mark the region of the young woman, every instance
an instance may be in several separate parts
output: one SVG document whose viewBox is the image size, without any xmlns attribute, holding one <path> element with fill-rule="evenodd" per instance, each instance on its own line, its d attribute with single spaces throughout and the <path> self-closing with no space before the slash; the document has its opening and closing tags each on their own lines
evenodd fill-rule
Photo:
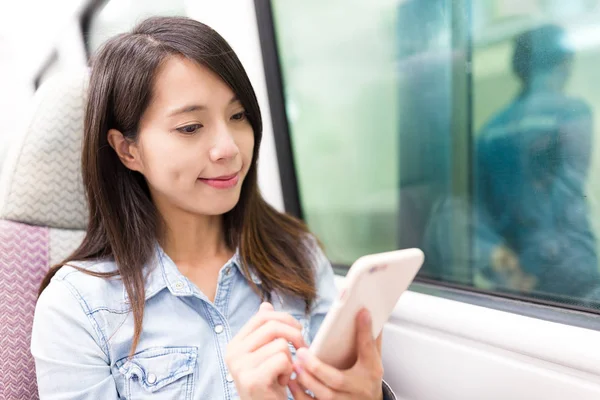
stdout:
<svg viewBox="0 0 600 400">
<path fill-rule="evenodd" d="M 40 399 L 262 399 L 311 398 L 307 392 L 319 399 L 368 399 L 393 398 L 383 381 L 380 342 L 371 339 L 369 314 L 359 315 L 359 355 L 354 367 L 343 372 L 325 365 L 305 351 L 335 297 L 333 272 L 316 241 L 299 221 L 274 210 L 262 199 L 257 186 L 257 163 L 262 127 L 259 107 L 249 80 L 238 58 L 223 38 L 207 26 L 187 18 L 152 18 L 141 23 L 130 33 L 118 35 L 105 44 L 93 61 L 87 102 L 82 166 L 90 216 L 85 240 L 69 258 L 49 272 L 42 285 L 35 316 L 31 346 L 36 365 Z"/>
</svg>

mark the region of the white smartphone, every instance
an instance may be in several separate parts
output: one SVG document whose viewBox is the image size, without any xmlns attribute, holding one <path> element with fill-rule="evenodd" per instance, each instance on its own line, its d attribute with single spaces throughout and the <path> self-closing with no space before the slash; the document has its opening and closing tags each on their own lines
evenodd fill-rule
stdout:
<svg viewBox="0 0 600 400">
<path fill-rule="evenodd" d="M 423 263 L 424 255 L 420 249 L 407 249 L 383 253 L 368 255 L 360 258 L 352 265 L 346 277 L 345 284 L 325 318 L 310 347 L 310 351 L 322 361 L 339 369 L 347 369 L 353 366 L 357 358 L 356 343 L 356 318 L 359 311 L 365 307 L 370 313 L 373 322 L 372 329 L 373 338 L 377 338 L 383 329 L 401 295 L 408 287 L 413 280 Z"/>
</svg>

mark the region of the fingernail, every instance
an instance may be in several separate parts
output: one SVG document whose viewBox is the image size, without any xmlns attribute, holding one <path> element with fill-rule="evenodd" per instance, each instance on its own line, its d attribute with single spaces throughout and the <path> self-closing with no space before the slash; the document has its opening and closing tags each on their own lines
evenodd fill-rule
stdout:
<svg viewBox="0 0 600 400">
<path fill-rule="evenodd" d="M 299 363 L 295 362 L 293 365 L 293 368 L 297 375 L 301 375 L 303 372 L 303 368 Z"/>
</svg>

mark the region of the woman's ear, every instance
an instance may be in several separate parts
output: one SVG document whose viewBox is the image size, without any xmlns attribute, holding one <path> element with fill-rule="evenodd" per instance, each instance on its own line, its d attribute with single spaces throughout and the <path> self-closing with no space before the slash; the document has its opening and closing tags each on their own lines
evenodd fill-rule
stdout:
<svg viewBox="0 0 600 400">
<path fill-rule="evenodd" d="M 110 129 L 107 135 L 107 139 L 111 147 L 114 149 L 122 163 L 129 169 L 138 172 L 143 173 L 143 164 L 141 159 L 139 150 L 136 144 L 125 138 L 121 132 L 115 129 Z"/>
</svg>

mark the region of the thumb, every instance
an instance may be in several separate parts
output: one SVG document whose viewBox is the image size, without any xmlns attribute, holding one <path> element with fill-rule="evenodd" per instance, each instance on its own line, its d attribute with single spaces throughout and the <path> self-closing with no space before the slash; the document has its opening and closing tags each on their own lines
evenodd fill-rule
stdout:
<svg viewBox="0 0 600 400">
<path fill-rule="evenodd" d="M 260 305 L 259 312 L 270 311 L 274 311 L 274 308 L 272 304 L 268 302 L 264 302 Z"/>
<path fill-rule="evenodd" d="M 364 309 L 357 315 L 357 335 L 356 339 L 358 350 L 358 360 L 364 362 L 370 362 L 375 357 L 376 345 L 372 332 L 372 319 L 368 310 Z"/>
</svg>

